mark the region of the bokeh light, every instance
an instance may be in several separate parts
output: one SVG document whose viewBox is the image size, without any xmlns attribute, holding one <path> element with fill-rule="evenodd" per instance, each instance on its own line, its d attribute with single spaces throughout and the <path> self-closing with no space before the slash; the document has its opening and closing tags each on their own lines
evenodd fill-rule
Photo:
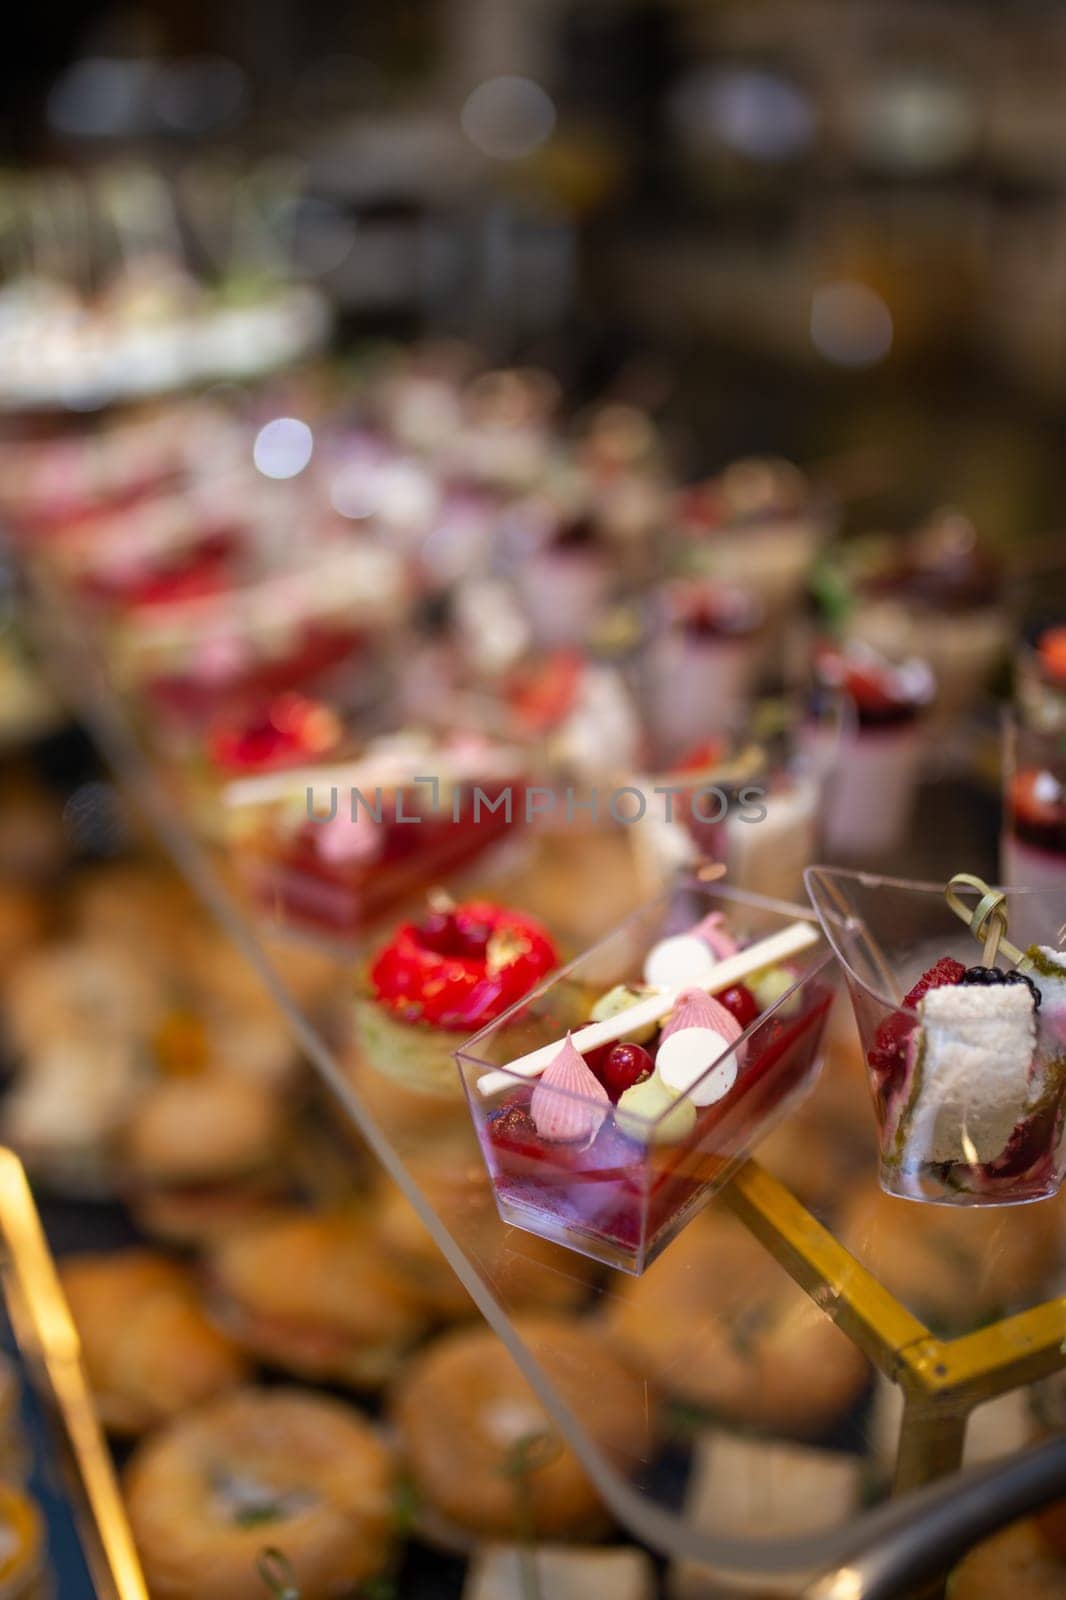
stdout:
<svg viewBox="0 0 1066 1600">
<path fill-rule="evenodd" d="M 263 476 L 278 480 L 293 478 L 303 471 L 310 461 L 313 450 L 313 434 L 309 426 L 301 420 L 290 417 L 282 417 L 265 424 L 259 431 L 254 442 L 253 457 L 256 468 Z"/>
<path fill-rule="evenodd" d="M 873 366 L 885 358 L 891 349 L 894 329 L 891 314 L 883 298 L 868 286 L 859 282 L 843 280 L 823 285 L 814 291 L 811 305 L 810 334 L 813 345 L 824 358 L 837 365 L 858 368 Z"/>
<path fill-rule="evenodd" d="M 530 155 L 548 140 L 555 126 L 556 112 L 551 98 L 539 84 L 528 78 L 506 75 L 486 80 L 471 92 L 462 108 L 461 125 L 466 136 L 475 147 L 484 154 L 498 160 L 516 160 Z"/>
</svg>

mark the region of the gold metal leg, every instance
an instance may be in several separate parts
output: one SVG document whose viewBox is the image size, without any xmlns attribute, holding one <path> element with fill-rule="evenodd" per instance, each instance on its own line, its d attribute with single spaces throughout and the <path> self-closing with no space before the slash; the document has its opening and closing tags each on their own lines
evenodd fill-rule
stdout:
<svg viewBox="0 0 1066 1600">
<path fill-rule="evenodd" d="M 922 1394 L 911 1394 L 905 1398 L 899 1440 L 893 1488 L 896 1494 L 922 1486 L 939 1477 L 957 1470 L 961 1464 L 968 1415 L 968 1411 L 945 1405 Z"/>
</svg>

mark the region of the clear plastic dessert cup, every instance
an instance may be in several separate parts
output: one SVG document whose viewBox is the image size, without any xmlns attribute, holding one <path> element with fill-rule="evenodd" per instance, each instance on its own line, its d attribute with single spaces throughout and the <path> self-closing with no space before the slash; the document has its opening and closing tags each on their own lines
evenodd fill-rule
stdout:
<svg viewBox="0 0 1066 1600">
<path fill-rule="evenodd" d="M 722 1186 L 763 1137 L 814 1084 L 820 1066 L 819 1045 L 831 998 L 828 951 L 806 909 L 685 877 L 461 1047 L 457 1055 L 471 1113 L 503 1221 L 617 1268 L 639 1275 Z M 592 1082 L 583 1093 L 555 1087 L 550 1068 L 535 1079 L 522 1073 L 519 1059 L 536 1048 L 554 1060 L 557 1046 L 571 1031 L 576 1042 L 596 1003 L 617 986 L 650 982 L 649 957 L 682 935 L 690 949 L 714 913 L 722 968 L 757 943 L 767 952 L 766 966 L 748 979 L 763 995 L 729 1046 L 709 1055 L 711 1065 L 677 1094 L 662 1087 L 664 1044 L 681 1008 L 650 1029 L 637 1030 L 656 1066 L 652 1078 L 616 1098 Z M 765 941 L 793 940 L 792 954 L 777 962 Z M 668 1005 L 679 998 L 674 984 L 663 982 L 657 991 Z M 548 1119 L 541 1116 L 545 1094 L 552 1102 Z M 712 994 L 717 980 L 707 974 L 703 987 Z"/>
<path fill-rule="evenodd" d="M 1001 842 L 1001 875 L 1004 883 L 1029 893 L 1020 898 L 1013 920 L 1012 937 L 1022 948 L 1033 942 L 1054 942 L 1066 911 L 1066 728 L 1039 730 L 1022 726 L 1008 715 L 1004 727 L 1003 796 L 1003 832 Z"/>
<path fill-rule="evenodd" d="M 946 902 L 944 886 L 818 866 L 806 872 L 808 892 L 845 975 L 864 1052 L 879 1138 L 881 1187 L 892 1196 L 948 1205 L 1004 1205 L 1047 1198 L 1057 1193 L 1066 1163 L 1062 1129 L 1066 1099 L 1066 952 L 1057 948 L 1057 934 L 1066 913 L 1066 896 L 1024 969 L 1030 982 L 1008 977 L 1015 967 L 1002 944 L 995 968 L 987 964 L 982 946 Z M 1021 895 L 1009 890 L 1001 897 L 1012 948 Z"/>
</svg>

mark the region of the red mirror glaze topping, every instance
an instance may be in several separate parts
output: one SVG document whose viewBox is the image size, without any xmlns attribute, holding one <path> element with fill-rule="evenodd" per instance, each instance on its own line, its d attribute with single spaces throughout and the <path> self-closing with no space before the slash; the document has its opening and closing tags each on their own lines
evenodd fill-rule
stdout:
<svg viewBox="0 0 1066 1600">
<path fill-rule="evenodd" d="M 536 919 L 485 901 L 473 901 L 444 911 L 432 910 L 419 922 L 402 924 L 391 942 L 377 956 L 370 970 L 370 981 L 378 1002 L 404 1020 L 425 1022 L 449 1031 L 472 1032 L 498 1017 L 558 965 L 558 953 L 548 933 Z"/>
</svg>

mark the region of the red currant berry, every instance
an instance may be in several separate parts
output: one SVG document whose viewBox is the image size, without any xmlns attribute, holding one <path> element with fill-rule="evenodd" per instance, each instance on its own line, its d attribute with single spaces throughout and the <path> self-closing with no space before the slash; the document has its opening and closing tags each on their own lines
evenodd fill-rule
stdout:
<svg viewBox="0 0 1066 1600">
<path fill-rule="evenodd" d="M 604 1071 L 608 1057 L 615 1046 L 612 1041 L 587 1051 L 582 1052 L 585 1063 L 602 1084 L 604 1081 Z M 595 1024 L 588 1022 L 581 1026 L 590 1026 Z"/>
<path fill-rule="evenodd" d="M 746 1029 L 755 1019 L 759 1011 L 757 1001 L 751 991 L 744 984 L 734 984 L 715 996 L 719 1002 L 736 1020 L 742 1029 Z"/>
<path fill-rule="evenodd" d="M 622 1042 L 611 1046 L 599 1075 L 612 1101 L 616 1102 L 626 1090 L 650 1077 L 654 1069 L 654 1063 L 649 1053 L 640 1045 Z"/>
<path fill-rule="evenodd" d="M 440 956 L 453 956 L 464 953 L 462 940 L 456 925 L 454 912 L 430 910 L 417 926 L 416 932 L 417 942 L 424 948 Z"/>
</svg>

